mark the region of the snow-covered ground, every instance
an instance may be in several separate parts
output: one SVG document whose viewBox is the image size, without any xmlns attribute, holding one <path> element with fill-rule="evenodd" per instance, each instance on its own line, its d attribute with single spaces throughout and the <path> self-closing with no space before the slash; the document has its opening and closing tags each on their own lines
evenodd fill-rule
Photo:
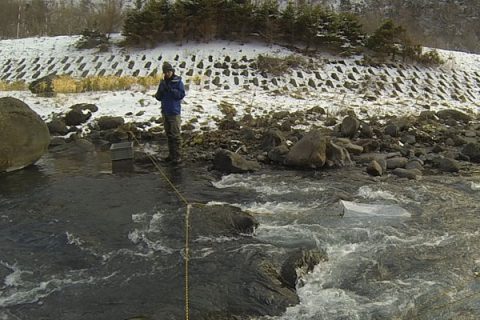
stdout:
<svg viewBox="0 0 480 320">
<path fill-rule="evenodd" d="M 197 128 L 207 126 L 215 128 L 214 117 L 222 117 L 219 105 L 227 103 L 237 108 L 237 119 L 247 113 L 257 116 L 273 111 L 296 111 L 318 106 L 323 107 L 329 115 L 342 117 L 348 109 L 354 110 L 360 118 L 368 118 L 373 116 L 418 114 L 422 111 L 455 108 L 476 116 L 480 109 L 480 55 L 449 51 L 439 51 L 446 62 L 441 68 L 424 67 L 405 64 L 385 64 L 372 66 L 362 65 L 361 57 L 341 58 L 321 54 L 311 59 L 312 67 L 293 70 L 282 76 L 262 75 L 252 64 L 260 53 L 284 57 L 294 53 L 282 47 L 257 43 L 241 43 L 221 41 L 210 43 L 165 44 L 153 49 L 122 49 L 114 46 L 109 52 L 102 53 L 95 50 L 78 50 L 73 46 L 79 37 L 32 38 L 0 41 L 0 79 L 7 82 L 22 80 L 28 82 L 53 72 L 78 77 L 97 75 L 132 75 L 145 76 L 160 70 L 163 61 L 170 61 L 189 86 L 183 106 L 183 120 L 198 119 Z M 0 97 L 11 96 L 21 99 L 47 120 L 55 114 L 64 113 L 75 103 L 94 103 L 100 108 L 89 121 L 103 115 L 122 116 L 128 121 L 144 121 L 160 116 L 160 105 L 152 96 L 157 88 L 137 88 L 126 91 L 104 92 L 90 92 L 78 94 L 60 94 L 52 98 L 41 98 L 29 92 L 0 92 Z M 121 40 L 121 35 L 114 35 L 114 41 Z"/>
</svg>

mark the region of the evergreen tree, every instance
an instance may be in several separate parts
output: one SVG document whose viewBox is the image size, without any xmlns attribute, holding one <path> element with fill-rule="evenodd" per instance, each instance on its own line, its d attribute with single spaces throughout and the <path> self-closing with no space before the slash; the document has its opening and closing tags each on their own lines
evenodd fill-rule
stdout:
<svg viewBox="0 0 480 320">
<path fill-rule="evenodd" d="M 268 42 L 272 42 L 277 35 L 278 29 L 278 22 L 280 14 L 279 9 L 278 2 L 275 0 L 264 0 L 261 4 L 256 7 L 254 11 L 254 32 L 259 34 Z"/>
<path fill-rule="evenodd" d="M 298 15 L 295 21 L 295 29 L 297 36 L 297 38 L 303 42 L 305 46 L 305 50 L 308 51 L 311 47 L 314 42 L 318 32 L 319 26 L 318 16 L 314 11 L 317 6 L 307 5 L 303 5 L 298 8 Z"/>
<path fill-rule="evenodd" d="M 402 52 L 401 46 L 408 46 L 408 37 L 406 36 L 406 32 L 404 28 L 400 26 L 396 26 L 392 20 L 386 20 L 374 33 L 371 37 L 369 37 L 366 43 L 366 47 L 373 50 L 381 55 L 387 56 L 391 56 L 393 60 L 397 54 Z"/>
<path fill-rule="evenodd" d="M 351 46 L 356 47 L 363 45 L 363 41 L 365 36 L 362 30 L 362 26 L 359 21 L 357 17 L 351 13 L 340 13 L 338 17 L 339 24 L 338 29 L 338 33 L 345 38 L 345 41 L 349 43 Z"/>
<path fill-rule="evenodd" d="M 294 44 L 296 37 L 296 29 L 297 10 L 293 2 L 289 1 L 285 9 L 281 12 L 279 24 L 280 24 L 280 31 L 282 36 L 285 40 L 291 44 Z"/>
</svg>

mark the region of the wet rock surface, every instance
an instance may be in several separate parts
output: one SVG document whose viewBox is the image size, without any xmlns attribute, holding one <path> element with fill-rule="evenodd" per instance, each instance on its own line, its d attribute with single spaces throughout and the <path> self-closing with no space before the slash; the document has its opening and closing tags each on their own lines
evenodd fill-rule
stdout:
<svg viewBox="0 0 480 320">
<path fill-rule="evenodd" d="M 16 170 L 23 168 L 32 164 L 38 160 L 47 150 L 50 139 L 48 128 L 44 121 L 26 104 L 19 100 L 14 98 L 7 97 L 0 99 L 0 172 Z"/>
</svg>

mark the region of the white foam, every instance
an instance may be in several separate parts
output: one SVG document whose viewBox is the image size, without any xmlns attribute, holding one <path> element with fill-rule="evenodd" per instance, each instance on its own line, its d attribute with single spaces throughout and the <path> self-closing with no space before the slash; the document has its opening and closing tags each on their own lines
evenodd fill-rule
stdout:
<svg viewBox="0 0 480 320">
<path fill-rule="evenodd" d="M 144 221 L 145 221 L 146 217 L 147 217 L 147 213 L 145 211 L 144 213 L 132 214 L 132 221 L 135 223 L 140 223 Z"/>
<path fill-rule="evenodd" d="M 340 200 L 340 202 L 343 207 L 343 212 L 345 217 L 402 217 L 407 218 L 412 216 L 408 211 L 401 207 L 396 205 L 371 204 L 361 203 L 357 203 L 348 201 Z"/>
<path fill-rule="evenodd" d="M 20 269 L 17 265 L 18 264 L 10 265 L 8 263 L 0 262 L 0 264 L 1 264 L 12 271 L 12 273 L 11 273 L 5 277 L 4 281 L 5 287 L 16 287 L 20 285 L 21 281 L 22 274 L 32 274 L 32 272 L 30 271 L 24 271 Z"/>
<path fill-rule="evenodd" d="M 293 183 L 280 180 L 278 176 L 273 176 L 265 174 L 259 175 L 230 174 L 222 177 L 220 181 L 212 182 L 213 186 L 219 189 L 236 188 L 240 188 L 248 190 L 252 190 L 259 193 L 267 195 L 281 195 L 293 193 L 297 194 L 300 193 L 306 193 L 317 192 L 325 190 L 323 184 L 310 181 L 307 183 L 300 181 L 296 181 L 299 183 Z"/>
<path fill-rule="evenodd" d="M 293 215 L 303 213 L 319 207 L 321 206 L 321 203 L 317 201 L 306 203 L 300 203 L 291 201 L 285 202 L 268 201 L 266 202 L 254 202 L 246 204 L 232 204 L 241 208 L 242 210 L 262 214 L 288 214 Z"/>
<path fill-rule="evenodd" d="M 203 236 L 199 236 L 199 237 L 193 240 L 193 242 L 197 242 L 200 243 L 204 242 L 211 243 L 209 242 L 222 243 L 227 242 L 236 241 L 240 239 L 239 237 L 231 237 L 225 236 L 213 237 Z"/>
<path fill-rule="evenodd" d="M 142 243 L 146 245 L 148 249 L 154 252 L 162 252 L 168 254 L 170 254 L 174 252 L 174 250 L 164 245 L 161 240 L 153 241 L 148 238 L 148 236 L 144 230 L 140 230 L 136 229 L 128 233 L 128 239 L 134 244 L 138 245 L 142 244 Z"/>
<path fill-rule="evenodd" d="M 21 281 L 14 286 L 0 292 L 0 307 L 7 307 L 20 304 L 33 303 L 37 302 L 55 292 L 63 289 L 63 287 L 81 284 L 90 284 L 112 276 L 113 274 L 103 278 L 97 278 L 91 277 L 80 279 L 74 279 L 81 277 L 81 274 L 72 274 L 70 277 L 62 279 L 54 278 L 34 284 L 21 282 Z M 24 271 L 28 273 L 33 273 L 30 271 Z"/>
<path fill-rule="evenodd" d="M 75 236 L 71 233 L 67 231 L 66 233 L 67 239 L 67 243 L 71 245 L 75 245 L 79 247 L 81 247 L 83 243 L 83 242 L 80 238 Z"/>
<path fill-rule="evenodd" d="M 390 192 L 385 190 L 374 190 L 369 186 L 361 186 L 358 191 L 358 195 L 364 198 L 369 199 L 378 199 L 391 200 L 398 201 L 398 200 L 397 196 L 396 196 Z"/>
</svg>

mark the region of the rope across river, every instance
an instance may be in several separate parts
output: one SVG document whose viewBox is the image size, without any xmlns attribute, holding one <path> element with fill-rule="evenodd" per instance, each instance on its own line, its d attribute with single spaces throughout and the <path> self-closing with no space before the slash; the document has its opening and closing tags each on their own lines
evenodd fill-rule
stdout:
<svg viewBox="0 0 480 320">
<path fill-rule="evenodd" d="M 190 234 L 189 236 L 190 227 L 189 223 L 190 213 L 193 204 L 188 201 L 168 177 L 164 172 L 160 166 L 155 158 L 148 154 L 147 156 L 166 182 L 167 182 L 179 199 L 184 204 L 186 208 L 185 217 L 184 234 L 185 240 L 184 263 L 184 287 L 185 309 L 185 320 L 189 320 L 190 318 L 189 309 L 190 311 L 189 286 L 189 254 L 190 256 L 189 248 Z M 129 132 L 130 135 L 140 147 L 141 145 L 133 132 Z"/>
</svg>

